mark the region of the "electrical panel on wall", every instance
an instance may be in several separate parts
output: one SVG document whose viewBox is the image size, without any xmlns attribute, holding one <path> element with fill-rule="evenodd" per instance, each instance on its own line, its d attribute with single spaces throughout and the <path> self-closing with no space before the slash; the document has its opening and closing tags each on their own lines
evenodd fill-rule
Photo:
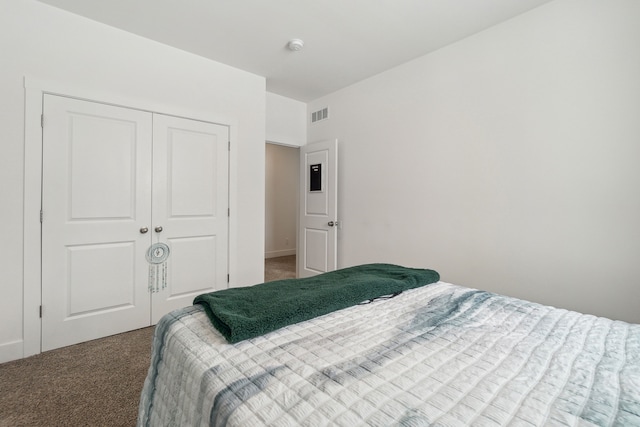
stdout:
<svg viewBox="0 0 640 427">
<path fill-rule="evenodd" d="M 325 107 L 321 109 L 312 113 L 311 116 L 311 123 L 315 123 L 322 120 L 325 120 L 329 118 L 328 107 Z"/>
</svg>

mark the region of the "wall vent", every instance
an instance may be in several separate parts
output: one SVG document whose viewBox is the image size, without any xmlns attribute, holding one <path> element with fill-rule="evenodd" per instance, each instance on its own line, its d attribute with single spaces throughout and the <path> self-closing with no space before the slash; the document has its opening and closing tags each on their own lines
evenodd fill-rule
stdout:
<svg viewBox="0 0 640 427">
<path fill-rule="evenodd" d="M 329 118 L 328 107 L 326 107 L 312 113 L 311 118 L 311 123 L 314 123 L 319 121 L 324 120 Z"/>
</svg>

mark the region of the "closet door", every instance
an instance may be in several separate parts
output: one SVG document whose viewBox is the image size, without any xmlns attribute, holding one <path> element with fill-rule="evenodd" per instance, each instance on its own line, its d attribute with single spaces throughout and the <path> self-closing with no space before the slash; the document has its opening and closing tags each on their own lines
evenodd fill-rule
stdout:
<svg viewBox="0 0 640 427">
<path fill-rule="evenodd" d="M 145 252 L 151 241 L 151 217 L 151 196 L 152 114 L 140 111 L 46 94 L 44 98 L 43 151 L 42 293 L 42 351 L 47 350 L 150 325 L 150 299 L 148 289 L 148 265 L 145 259 Z"/>
<path fill-rule="evenodd" d="M 170 254 L 166 261 L 166 274 L 162 266 L 158 266 L 157 292 L 152 292 L 152 323 L 156 323 L 163 315 L 176 308 L 191 305 L 195 296 L 205 292 L 226 288 L 228 267 L 228 176 L 229 130 L 227 126 L 168 116 L 154 114 L 153 183 L 153 224 L 151 228 L 154 243 L 163 243 L 169 246 Z"/>
</svg>

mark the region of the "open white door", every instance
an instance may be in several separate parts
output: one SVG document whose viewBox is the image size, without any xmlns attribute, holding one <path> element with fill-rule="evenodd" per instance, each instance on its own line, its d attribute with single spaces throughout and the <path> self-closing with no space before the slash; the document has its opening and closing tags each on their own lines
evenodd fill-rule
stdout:
<svg viewBox="0 0 640 427">
<path fill-rule="evenodd" d="M 297 261 L 298 267 L 298 277 L 304 278 L 337 269 L 337 231 L 338 227 L 337 208 L 337 179 L 338 159 L 337 140 L 333 140 L 309 144 L 300 148 L 300 206 Z"/>
</svg>

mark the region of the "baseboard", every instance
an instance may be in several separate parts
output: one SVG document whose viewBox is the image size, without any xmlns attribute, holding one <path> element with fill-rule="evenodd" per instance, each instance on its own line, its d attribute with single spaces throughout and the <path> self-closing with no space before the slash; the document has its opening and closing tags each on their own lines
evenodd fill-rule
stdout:
<svg viewBox="0 0 640 427">
<path fill-rule="evenodd" d="M 0 345 L 0 363 L 3 363 L 23 358 L 23 350 L 24 344 L 23 340 L 19 340 L 1 344 Z"/>
<path fill-rule="evenodd" d="M 270 251 L 265 253 L 265 259 L 278 257 L 296 255 L 296 249 L 285 249 L 287 250 L 282 250 Z"/>
</svg>

